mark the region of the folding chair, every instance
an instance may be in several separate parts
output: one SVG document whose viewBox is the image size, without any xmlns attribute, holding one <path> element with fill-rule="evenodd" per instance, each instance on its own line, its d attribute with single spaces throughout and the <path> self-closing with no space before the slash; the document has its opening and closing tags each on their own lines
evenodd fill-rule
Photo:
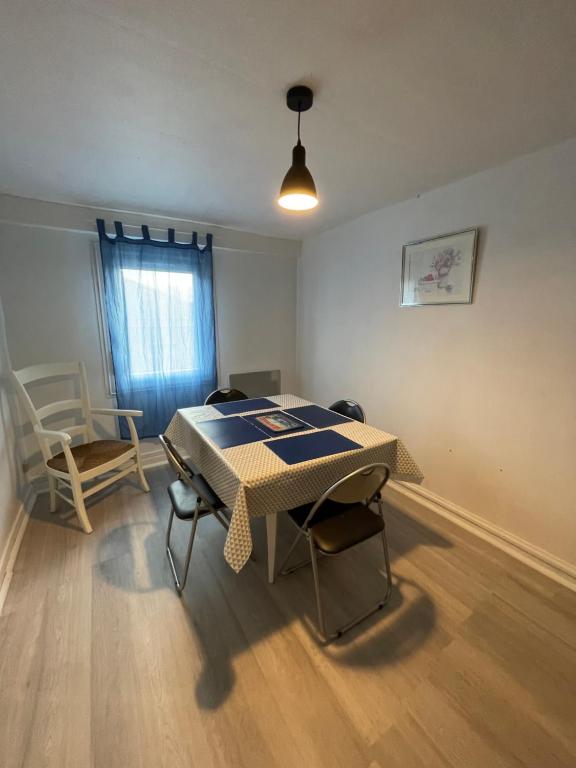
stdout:
<svg viewBox="0 0 576 768">
<path fill-rule="evenodd" d="M 366 418 L 365 411 L 359 403 L 353 400 L 344 399 L 334 402 L 329 408 L 329 409 L 342 415 L 360 422 L 366 423 Z"/>
<path fill-rule="evenodd" d="M 171 504 L 171 509 L 166 537 L 166 551 L 178 596 L 182 594 L 186 583 L 189 569 L 198 520 L 212 514 L 227 531 L 230 523 L 223 512 L 226 508 L 225 504 L 221 501 L 202 475 L 194 473 L 181 456 L 168 438 L 164 435 L 160 435 L 160 440 L 166 454 L 169 463 L 179 478 L 170 484 L 167 489 Z M 170 542 L 174 515 L 183 521 L 192 521 L 191 530 L 182 575 L 178 575 Z"/>
<path fill-rule="evenodd" d="M 247 395 L 237 389 L 222 388 L 211 392 L 205 399 L 204 405 L 210 405 L 229 402 L 244 400 L 248 399 Z"/>
<path fill-rule="evenodd" d="M 279 570 L 282 575 L 287 575 L 311 562 L 315 589 L 320 635 L 325 643 L 332 641 L 382 608 L 389 600 L 392 588 L 390 561 L 380 492 L 390 477 L 390 468 L 384 464 L 371 464 L 350 473 L 329 487 L 315 503 L 307 504 L 289 511 L 289 517 L 299 530 Z M 381 537 L 386 575 L 386 591 L 376 604 L 332 633 L 327 630 L 320 588 L 318 554 L 325 556 L 335 556 L 377 535 Z M 287 563 L 301 537 L 305 537 L 309 543 L 310 559 L 286 569 Z M 374 512 L 370 507 L 373 502 L 377 503 L 378 513 Z"/>
</svg>

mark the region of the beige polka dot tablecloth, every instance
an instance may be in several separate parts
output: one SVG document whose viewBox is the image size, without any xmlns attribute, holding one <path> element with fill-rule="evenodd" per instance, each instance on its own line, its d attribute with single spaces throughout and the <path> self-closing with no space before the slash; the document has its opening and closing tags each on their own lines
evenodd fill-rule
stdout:
<svg viewBox="0 0 576 768">
<path fill-rule="evenodd" d="M 315 501 L 332 484 L 344 475 L 370 463 L 381 462 L 388 464 L 395 479 L 419 482 L 423 479 L 422 473 L 400 440 L 396 437 L 368 425 L 353 421 L 343 423 L 328 428 L 364 446 L 360 449 L 288 465 L 265 445 L 264 441 L 270 439 L 263 435 L 263 441 L 222 449 L 195 427 L 197 422 L 225 417 L 211 405 L 177 410 L 166 431 L 166 435 L 178 449 L 187 455 L 232 512 L 231 523 L 224 549 L 225 559 L 236 572 L 240 571 L 249 558 L 252 548 L 250 519 Z M 310 401 L 291 395 L 269 396 L 280 409 L 309 405 Z M 317 430 L 299 430 L 298 435 Z M 289 439 L 293 433 L 275 439 Z"/>
</svg>

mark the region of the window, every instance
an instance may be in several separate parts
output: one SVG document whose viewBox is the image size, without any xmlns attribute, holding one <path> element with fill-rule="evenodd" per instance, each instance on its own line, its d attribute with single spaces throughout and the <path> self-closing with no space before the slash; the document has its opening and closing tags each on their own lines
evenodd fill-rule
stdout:
<svg viewBox="0 0 576 768">
<path fill-rule="evenodd" d="M 195 316 L 193 275 L 189 273 L 122 268 L 122 276 L 126 307 L 129 361 L 130 373 L 137 378 L 161 374 L 168 377 L 172 374 L 191 373 L 197 369 L 195 336 L 193 322 Z"/>
</svg>

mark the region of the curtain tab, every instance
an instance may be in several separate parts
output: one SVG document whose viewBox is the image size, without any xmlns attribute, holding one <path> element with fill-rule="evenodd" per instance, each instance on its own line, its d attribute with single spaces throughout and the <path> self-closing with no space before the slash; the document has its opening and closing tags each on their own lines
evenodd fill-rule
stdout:
<svg viewBox="0 0 576 768">
<path fill-rule="evenodd" d="M 198 233 L 194 231 L 191 236 L 191 242 L 176 242 L 175 237 L 175 229 L 170 227 L 167 231 L 168 237 L 167 241 L 151 239 L 149 225 L 144 224 L 140 225 L 142 234 L 142 239 L 135 237 L 126 237 L 124 231 L 122 222 L 118 221 L 114 221 L 115 237 L 107 234 L 105 220 L 98 218 L 96 221 L 99 238 L 101 242 L 116 243 L 118 244 L 123 242 L 133 244 L 144 243 L 148 245 L 160 247 L 173 247 L 179 249 L 193 249 L 199 251 L 212 251 L 212 233 L 206 233 L 204 247 L 198 246 Z"/>
<path fill-rule="evenodd" d="M 100 239 L 100 240 L 107 239 L 107 237 L 105 229 L 105 223 L 104 219 L 102 219 L 98 218 L 96 221 L 98 234 Z"/>
</svg>

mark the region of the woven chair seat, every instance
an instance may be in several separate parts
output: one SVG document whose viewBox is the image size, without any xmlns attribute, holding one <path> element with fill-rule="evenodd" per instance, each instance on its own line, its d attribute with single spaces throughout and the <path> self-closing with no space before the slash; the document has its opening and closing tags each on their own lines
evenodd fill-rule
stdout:
<svg viewBox="0 0 576 768">
<path fill-rule="evenodd" d="M 133 444 L 129 442 L 114 440 L 99 440 L 72 447 L 70 449 L 78 470 L 80 473 L 90 471 L 113 460 L 118 458 L 123 454 L 128 452 L 134 448 Z M 47 466 L 52 469 L 62 472 L 68 473 L 69 471 L 64 452 L 61 452 L 46 462 Z"/>
</svg>

